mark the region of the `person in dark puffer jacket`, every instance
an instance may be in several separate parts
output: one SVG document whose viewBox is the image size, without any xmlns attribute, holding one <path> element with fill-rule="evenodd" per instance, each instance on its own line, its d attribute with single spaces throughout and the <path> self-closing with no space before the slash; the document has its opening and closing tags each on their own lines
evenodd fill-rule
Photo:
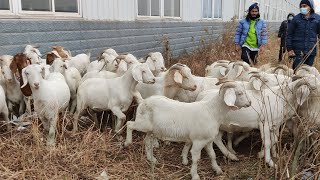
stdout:
<svg viewBox="0 0 320 180">
<path fill-rule="evenodd" d="M 242 51 L 241 55 L 241 59 L 251 65 L 255 65 L 257 63 L 258 51 L 262 52 L 264 48 L 264 45 L 268 44 L 267 43 L 267 30 L 266 23 L 264 20 L 260 19 L 259 8 L 257 3 L 253 3 L 249 8 L 248 13 L 245 19 L 240 20 L 235 33 L 234 41 L 236 48 L 237 49 L 241 47 Z"/>
<path fill-rule="evenodd" d="M 311 66 L 313 65 L 317 50 L 316 46 L 317 40 L 320 30 L 320 16 L 314 12 L 314 4 L 313 0 L 302 0 L 300 3 L 300 13 L 294 17 L 288 27 L 288 32 L 287 36 L 286 45 L 289 57 L 295 57 L 293 64 L 293 69 L 295 70 L 303 63 Z"/>
<path fill-rule="evenodd" d="M 280 41 L 279 60 L 278 58 L 279 62 L 281 62 L 283 58 L 283 55 L 286 51 L 286 39 L 287 35 L 288 23 L 290 23 L 294 16 L 295 16 L 294 13 L 289 13 L 286 20 L 284 20 L 281 24 L 280 29 L 279 27 L 278 37 L 278 41 Z"/>
</svg>

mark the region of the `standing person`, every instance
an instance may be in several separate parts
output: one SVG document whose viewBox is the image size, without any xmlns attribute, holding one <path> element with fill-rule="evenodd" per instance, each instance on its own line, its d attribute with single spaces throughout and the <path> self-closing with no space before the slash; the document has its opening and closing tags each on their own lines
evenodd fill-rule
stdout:
<svg viewBox="0 0 320 180">
<path fill-rule="evenodd" d="M 293 64 L 293 68 L 294 70 L 299 67 L 303 63 L 311 66 L 313 65 L 317 50 L 316 46 L 317 42 L 317 37 L 319 33 L 320 27 L 319 19 L 320 21 L 320 16 L 315 13 L 314 8 L 314 4 L 313 0 L 302 0 L 300 3 L 300 13 L 294 17 L 288 27 L 288 31 L 286 43 L 288 55 L 295 58 Z"/>
<path fill-rule="evenodd" d="M 287 20 L 284 20 L 281 24 L 281 25 L 279 29 L 278 36 L 278 41 L 280 41 L 279 60 L 278 58 L 279 62 L 281 62 L 283 58 L 283 55 L 286 51 L 286 38 L 287 34 L 288 22 L 289 24 L 295 15 L 293 14 L 295 13 L 289 13 L 287 17 Z"/>
<path fill-rule="evenodd" d="M 263 52 L 264 47 L 267 43 L 267 32 L 266 23 L 264 20 L 260 19 L 259 8 L 257 3 L 253 3 L 249 8 L 248 13 L 245 19 L 240 20 L 236 29 L 234 40 L 235 45 L 237 51 L 240 47 L 242 51 L 241 55 L 241 59 L 249 64 L 254 65 L 258 62 L 257 61 L 258 51 Z"/>
</svg>

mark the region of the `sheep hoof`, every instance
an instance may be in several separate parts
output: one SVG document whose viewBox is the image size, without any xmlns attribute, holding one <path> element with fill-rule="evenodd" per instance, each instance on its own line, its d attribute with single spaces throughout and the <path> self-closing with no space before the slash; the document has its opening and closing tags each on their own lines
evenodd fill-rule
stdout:
<svg viewBox="0 0 320 180">
<path fill-rule="evenodd" d="M 234 161 L 239 161 L 239 160 L 235 154 L 229 154 L 228 158 Z"/>
<path fill-rule="evenodd" d="M 160 144 L 159 146 L 159 143 L 157 139 L 154 139 L 153 144 L 154 149 L 155 148 L 159 148 Z"/>
<path fill-rule="evenodd" d="M 275 165 L 273 161 L 271 159 L 268 163 L 270 167 L 275 167 Z"/>
<path fill-rule="evenodd" d="M 258 152 L 258 158 L 263 158 L 264 156 L 264 150 L 260 150 L 262 151 Z"/>
<path fill-rule="evenodd" d="M 132 143 L 128 141 L 125 141 L 124 143 L 124 147 L 126 147 L 130 145 Z"/>
<path fill-rule="evenodd" d="M 193 176 L 192 179 L 193 180 L 200 180 L 200 176 L 197 174 Z"/>
<path fill-rule="evenodd" d="M 188 165 L 188 159 L 183 159 L 182 164 L 184 165 Z"/>
<path fill-rule="evenodd" d="M 216 169 L 216 174 L 219 175 L 223 174 L 223 172 L 221 168 L 219 167 L 220 168 Z"/>
</svg>

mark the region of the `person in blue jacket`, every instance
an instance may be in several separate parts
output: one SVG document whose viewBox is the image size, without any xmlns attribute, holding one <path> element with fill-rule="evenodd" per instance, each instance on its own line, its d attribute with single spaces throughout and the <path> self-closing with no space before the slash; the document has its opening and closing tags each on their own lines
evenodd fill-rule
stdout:
<svg viewBox="0 0 320 180">
<path fill-rule="evenodd" d="M 302 64 L 306 64 L 311 66 L 313 65 L 317 50 L 316 46 L 317 42 L 317 38 L 319 34 L 320 28 L 320 16 L 314 12 L 314 4 L 313 0 L 302 0 L 300 3 L 300 13 L 296 15 L 288 26 L 288 32 L 287 36 L 286 45 L 289 57 L 295 57 L 292 68 L 295 70 Z"/>
<path fill-rule="evenodd" d="M 240 20 L 237 26 L 234 39 L 234 41 L 237 51 L 240 47 L 242 51 L 241 55 L 241 59 L 251 65 L 255 65 L 257 63 L 258 51 L 263 52 L 264 47 L 267 43 L 267 28 L 266 23 L 264 20 L 260 19 L 259 8 L 257 3 L 253 3 L 249 8 L 247 16 L 244 19 Z"/>
</svg>

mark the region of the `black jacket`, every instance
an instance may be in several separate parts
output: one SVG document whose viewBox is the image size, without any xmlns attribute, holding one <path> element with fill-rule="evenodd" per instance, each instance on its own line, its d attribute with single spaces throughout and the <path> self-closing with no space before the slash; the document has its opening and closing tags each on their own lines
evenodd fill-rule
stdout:
<svg viewBox="0 0 320 180">
<path fill-rule="evenodd" d="M 281 23 L 280 29 L 279 27 L 278 38 L 281 38 L 281 45 L 279 46 L 283 47 L 286 47 L 286 39 L 288 26 L 288 22 L 289 24 L 290 22 L 289 20 L 285 20 Z M 287 17 L 287 18 L 288 19 L 288 18 L 290 15 L 294 16 L 294 14 L 293 13 L 289 13 Z"/>
</svg>

